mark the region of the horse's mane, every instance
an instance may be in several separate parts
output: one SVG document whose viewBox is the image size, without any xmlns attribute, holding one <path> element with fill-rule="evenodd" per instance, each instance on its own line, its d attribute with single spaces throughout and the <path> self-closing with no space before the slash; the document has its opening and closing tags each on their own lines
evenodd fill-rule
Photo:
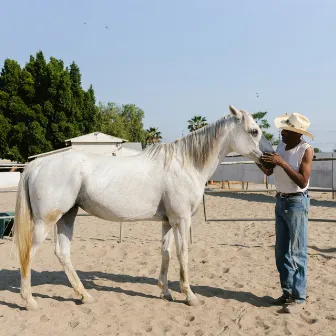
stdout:
<svg viewBox="0 0 336 336">
<path fill-rule="evenodd" d="M 174 142 L 165 144 L 155 144 L 150 146 L 143 151 L 141 155 L 143 155 L 154 159 L 163 152 L 165 156 L 165 167 L 169 167 L 173 157 L 177 156 L 181 158 L 184 166 L 193 166 L 201 171 L 208 163 L 208 162 L 212 160 L 214 153 L 218 153 L 215 149 L 219 146 L 219 140 L 223 129 L 227 124 L 228 120 L 232 120 L 231 114 L 220 119 L 213 123 L 203 127 L 202 128 L 190 133 L 184 137 L 179 139 Z"/>
</svg>

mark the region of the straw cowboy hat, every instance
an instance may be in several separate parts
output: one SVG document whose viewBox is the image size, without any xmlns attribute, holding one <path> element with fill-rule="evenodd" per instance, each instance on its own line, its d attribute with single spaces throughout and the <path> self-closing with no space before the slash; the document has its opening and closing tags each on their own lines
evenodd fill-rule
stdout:
<svg viewBox="0 0 336 336">
<path fill-rule="evenodd" d="M 314 137 L 311 133 L 307 132 L 307 130 L 310 125 L 310 121 L 304 115 L 297 113 L 292 113 L 291 115 L 287 114 L 285 116 L 281 116 L 275 119 L 274 121 L 275 125 L 277 128 L 291 131 L 305 135 L 311 138 L 315 138 Z"/>
</svg>

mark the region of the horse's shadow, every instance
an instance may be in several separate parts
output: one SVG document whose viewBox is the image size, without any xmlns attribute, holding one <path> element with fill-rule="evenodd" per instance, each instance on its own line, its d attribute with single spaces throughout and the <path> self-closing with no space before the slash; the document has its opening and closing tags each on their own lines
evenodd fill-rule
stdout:
<svg viewBox="0 0 336 336">
<path fill-rule="evenodd" d="M 118 287 L 112 287 L 109 285 L 104 285 L 95 283 L 96 280 L 106 280 L 118 283 L 139 283 L 157 286 L 157 278 L 134 276 L 122 274 L 113 274 L 97 271 L 90 272 L 78 271 L 77 273 L 86 289 L 94 289 L 98 291 L 121 293 L 131 296 L 137 296 L 149 299 L 159 299 L 159 288 L 157 296 Z M 205 297 L 216 297 L 228 300 L 235 300 L 244 303 L 248 303 L 256 307 L 269 307 L 270 296 L 260 297 L 250 292 L 230 290 L 208 286 L 201 286 L 197 285 L 191 287 L 195 294 Z M 48 283 L 53 285 L 70 286 L 66 275 L 61 271 L 49 271 L 37 272 L 32 270 L 32 286 L 38 286 Z M 0 291 L 10 291 L 19 294 L 20 280 L 20 274 L 18 270 L 10 270 L 4 269 L 0 271 Z M 81 301 L 71 298 L 66 298 L 58 296 L 51 296 L 34 292 L 34 297 L 51 298 L 58 301 L 71 301 L 81 305 Z M 169 288 L 174 291 L 179 292 L 179 281 L 169 282 Z M 0 301 L 0 305 L 5 305 L 10 308 L 19 309 L 23 309 L 16 304 Z M 176 300 L 175 302 L 182 304 L 182 300 Z"/>
</svg>

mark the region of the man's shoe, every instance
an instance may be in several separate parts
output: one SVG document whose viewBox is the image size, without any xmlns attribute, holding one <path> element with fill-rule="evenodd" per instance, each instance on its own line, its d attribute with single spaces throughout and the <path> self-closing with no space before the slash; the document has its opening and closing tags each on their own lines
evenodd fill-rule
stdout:
<svg viewBox="0 0 336 336">
<path fill-rule="evenodd" d="M 305 305 L 305 301 L 300 300 L 294 300 L 294 299 L 289 303 L 284 305 L 283 311 L 284 313 L 295 314 L 299 313 L 304 309 Z"/>
<path fill-rule="evenodd" d="M 278 306 L 282 306 L 288 303 L 291 303 L 292 301 L 292 299 L 290 295 L 284 293 L 283 295 L 276 299 L 272 298 L 270 301 L 270 304 Z"/>
</svg>

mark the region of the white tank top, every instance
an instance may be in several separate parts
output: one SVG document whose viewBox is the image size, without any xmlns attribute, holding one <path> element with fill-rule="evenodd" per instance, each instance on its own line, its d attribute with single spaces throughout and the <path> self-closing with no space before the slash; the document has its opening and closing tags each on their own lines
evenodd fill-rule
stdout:
<svg viewBox="0 0 336 336">
<path fill-rule="evenodd" d="M 277 152 L 294 170 L 298 172 L 302 161 L 303 156 L 307 148 L 312 147 L 303 140 L 294 148 L 290 150 L 286 151 L 286 143 L 280 142 L 277 148 Z M 302 192 L 308 189 L 309 185 L 309 179 L 307 186 L 302 190 L 296 183 L 292 181 L 282 167 L 276 166 L 274 170 L 275 187 L 278 192 L 287 193 L 291 193 Z"/>
</svg>

